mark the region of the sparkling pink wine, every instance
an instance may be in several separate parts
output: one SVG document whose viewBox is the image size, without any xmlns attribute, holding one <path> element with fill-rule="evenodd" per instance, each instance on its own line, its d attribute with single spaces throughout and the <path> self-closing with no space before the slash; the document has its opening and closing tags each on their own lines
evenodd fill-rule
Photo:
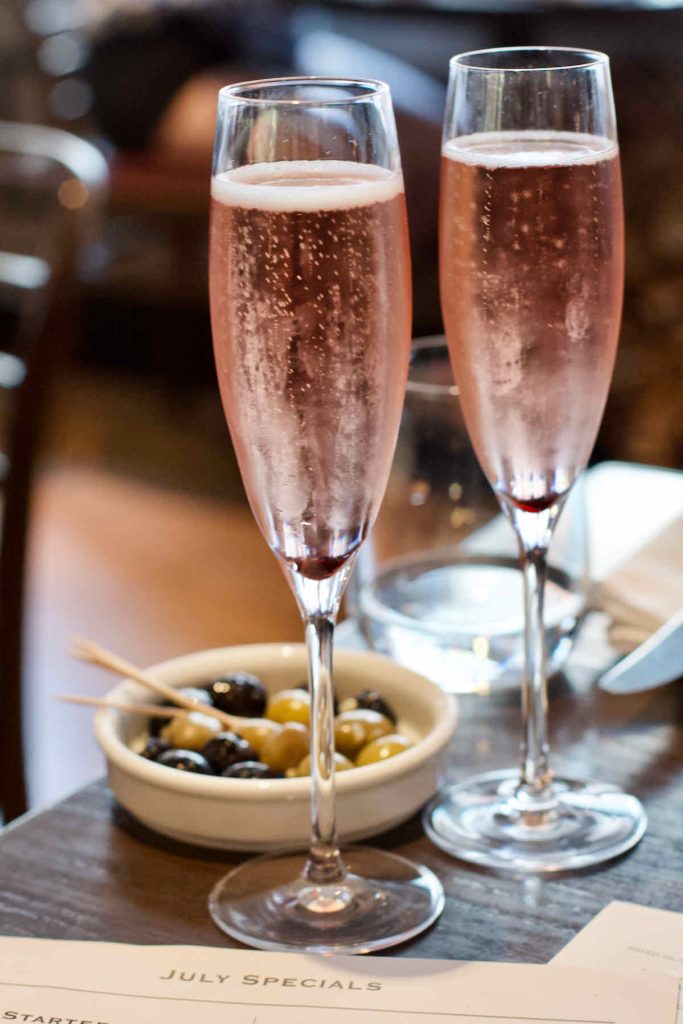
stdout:
<svg viewBox="0 0 683 1024">
<path fill-rule="evenodd" d="M 386 484 L 398 427 L 408 364 L 411 322 L 411 295 L 407 224 L 401 175 L 376 166 L 336 161 L 298 161 L 246 166 L 218 175 L 212 182 L 210 285 L 214 347 L 222 399 L 245 486 L 258 524 L 275 552 L 309 578 L 321 580 L 338 569 L 358 547 L 375 515 Z"/>
<path fill-rule="evenodd" d="M 449 347 L 468 429 L 480 460 L 494 487 L 521 508 L 536 511 L 548 506 L 567 489 L 588 460 L 604 408 L 616 351 L 623 285 L 623 228 L 618 146 L 605 138 L 580 134 L 526 131 L 477 134 L 452 139 L 443 149 L 440 237 L 441 297 Z"/>
</svg>

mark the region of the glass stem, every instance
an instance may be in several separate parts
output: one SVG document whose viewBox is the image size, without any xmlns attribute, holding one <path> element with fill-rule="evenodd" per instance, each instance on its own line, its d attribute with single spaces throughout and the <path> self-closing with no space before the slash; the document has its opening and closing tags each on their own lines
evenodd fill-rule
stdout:
<svg viewBox="0 0 683 1024">
<path fill-rule="evenodd" d="M 311 841 L 309 859 L 305 873 L 309 880 L 319 884 L 333 883 L 343 878 L 344 872 L 337 841 L 335 802 L 334 727 L 332 668 L 334 619 L 323 616 L 311 616 L 306 622 L 305 629 L 308 652 L 311 695 Z"/>
<path fill-rule="evenodd" d="M 525 669 L 522 693 L 523 721 L 523 732 L 521 750 L 521 784 L 531 795 L 542 795 L 552 779 L 548 763 L 549 746 L 547 739 L 547 709 L 546 650 L 544 620 L 544 594 L 547 564 L 545 550 L 536 550 L 525 553 L 522 563 L 524 582 L 525 626 Z"/>
<path fill-rule="evenodd" d="M 306 578 L 290 568 L 290 578 L 304 622 L 309 666 L 309 680 L 311 699 L 311 814 L 312 830 L 309 856 L 303 875 L 316 886 L 331 886 L 343 880 L 346 872 L 339 850 L 336 828 L 334 738 L 333 640 L 334 629 L 342 595 L 353 565 L 353 557 L 334 575 L 319 581 Z M 328 911 L 338 909 L 335 898 L 326 896 L 316 900 L 313 909 Z"/>
<path fill-rule="evenodd" d="M 547 709 L 546 646 L 544 615 L 544 599 L 547 570 L 547 552 L 560 506 L 554 506 L 541 512 L 528 512 L 513 508 L 508 509 L 519 543 L 524 589 L 525 625 L 525 666 L 522 689 L 523 730 L 521 748 L 521 775 L 517 798 L 525 810 L 532 814 L 549 810 L 555 802 L 551 788 L 552 772 L 549 766 L 549 746 L 547 736 Z"/>
</svg>

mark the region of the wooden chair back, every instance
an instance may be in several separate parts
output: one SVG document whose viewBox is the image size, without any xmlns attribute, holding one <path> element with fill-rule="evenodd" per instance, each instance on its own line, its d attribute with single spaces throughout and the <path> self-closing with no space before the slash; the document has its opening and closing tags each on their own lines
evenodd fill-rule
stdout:
<svg viewBox="0 0 683 1024">
<path fill-rule="evenodd" d="M 6 823 L 26 810 L 22 730 L 22 678 L 25 571 L 32 479 L 52 380 L 73 339 L 77 322 L 79 280 L 83 262 L 96 235 L 97 215 L 106 192 L 108 173 L 106 162 L 95 146 L 59 129 L 0 121 L 0 301 L 3 307 L 4 327 L 0 341 L 0 403 L 3 407 L 4 431 L 0 468 L 4 468 L 2 529 L 0 536 L 0 813 Z"/>
</svg>

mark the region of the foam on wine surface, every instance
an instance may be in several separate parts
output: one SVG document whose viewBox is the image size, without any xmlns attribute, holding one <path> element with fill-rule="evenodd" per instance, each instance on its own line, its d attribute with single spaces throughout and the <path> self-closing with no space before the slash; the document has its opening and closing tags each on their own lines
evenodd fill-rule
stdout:
<svg viewBox="0 0 683 1024">
<path fill-rule="evenodd" d="M 215 176 L 212 180 L 211 192 L 214 199 L 227 205 L 273 212 L 309 212 L 347 209 L 388 201 L 403 192 L 403 182 L 400 174 L 378 166 L 333 160 L 283 161 L 242 166 Z"/>
<path fill-rule="evenodd" d="M 493 133 L 476 133 L 451 139 L 443 146 L 443 155 L 452 159 L 488 168 L 514 168 L 540 166 L 563 166 L 593 163 L 618 156 L 618 147 L 615 142 L 604 137 L 582 133 L 554 132 L 528 130 L 524 132 L 505 131 Z"/>
</svg>

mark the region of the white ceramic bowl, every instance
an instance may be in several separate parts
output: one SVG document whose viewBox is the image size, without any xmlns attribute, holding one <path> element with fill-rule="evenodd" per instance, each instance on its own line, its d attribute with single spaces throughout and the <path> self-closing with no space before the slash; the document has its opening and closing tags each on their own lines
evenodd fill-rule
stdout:
<svg viewBox="0 0 683 1024">
<path fill-rule="evenodd" d="M 143 717 L 104 709 L 95 718 L 95 735 L 107 758 L 110 787 L 121 805 L 149 827 L 175 839 L 211 847 L 238 850 L 263 850 L 307 845 L 310 831 L 310 779 L 239 780 L 188 774 L 156 764 L 134 753 L 128 745 L 146 729 Z M 337 774 L 336 780 L 339 835 L 345 841 L 361 839 L 385 831 L 413 815 L 433 795 L 442 780 L 445 750 L 455 730 L 457 715 L 454 699 L 427 679 L 374 653 L 339 650 L 335 651 L 335 689 L 340 699 L 370 687 L 380 690 L 398 714 L 398 729 L 414 741 L 414 746 L 386 761 Z M 243 670 L 259 675 L 269 692 L 295 686 L 306 678 L 306 652 L 303 644 L 262 644 L 204 651 L 165 662 L 149 670 L 173 687 L 203 683 L 220 674 Z M 109 692 L 108 699 L 149 703 L 149 690 L 126 679 Z"/>
</svg>

